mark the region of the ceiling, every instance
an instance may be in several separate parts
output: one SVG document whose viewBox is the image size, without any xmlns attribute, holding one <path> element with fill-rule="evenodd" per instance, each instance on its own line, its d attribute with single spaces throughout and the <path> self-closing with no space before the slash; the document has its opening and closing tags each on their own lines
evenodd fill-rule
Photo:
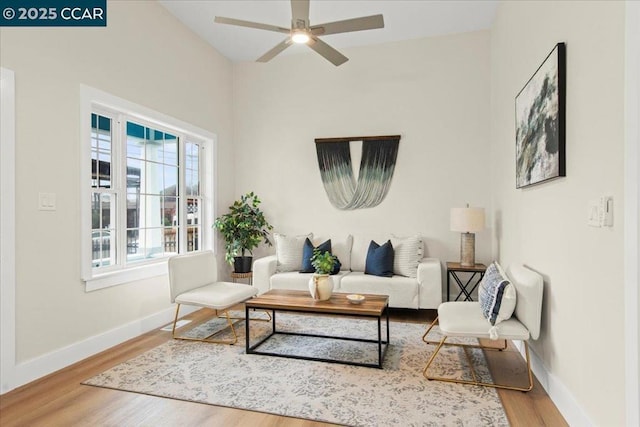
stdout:
<svg viewBox="0 0 640 427">
<path fill-rule="evenodd" d="M 448 34 L 488 29 L 492 24 L 498 1 L 471 0 L 467 1 L 445 0 L 310 0 L 310 20 L 312 25 L 378 14 L 384 14 L 385 27 L 380 29 L 324 36 L 323 40 L 337 49 Z M 215 15 L 274 25 L 289 28 L 291 20 L 291 6 L 289 0 L 158 0 L 166 9 L 223 55 L 234 62 L 255 60 L 284 39 L 285 35 L 274 32 L 213 23 Z M 310 51 L 306 46 L 296 45 L 284 51 L 283 55 Z"/>
</svg>

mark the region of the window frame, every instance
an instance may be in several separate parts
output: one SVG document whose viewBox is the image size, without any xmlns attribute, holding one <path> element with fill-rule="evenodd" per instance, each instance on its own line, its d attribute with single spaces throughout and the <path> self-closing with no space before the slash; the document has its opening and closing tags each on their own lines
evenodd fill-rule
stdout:
<svg viewBox="0 0 640 427">
<path fill-rule="evenodd" d="M 118 238 L 118 260 L 116 266 L 102 267 L 97 271 L 92 265 L 92 249 L 91 196 L 95 189 L 91 185 L 91 113 L 105 114 L 112 117 L 112 135 L 119 131 L 122 136 L 122 128 L 127 124 L 121 119 L 137 121 L 171 131 L 180 139 L 181 145 L 188 141 L 200 144 L 201 154 L 199 164 L 202 172 L 201 193 L 201 237 L 199 250 L 211 250 L 215 248 L 215 234 L 212 228 L 216 210 L 215 198 L 216 190 L 214 179 L 215 175 L 217 136 L 210 132 L 167 115 L 88 86 L 81 84 L 80 121 L 80 225 L 81 277 L 87 292 L 166 274 L 168 257 L 147 260 L 127 265 L 121 261 L 127 256 L 121 249 L 123 242 Z M 184 197 L 185 203 L 181 203 L 180 217 L 184 219 L 184 232 L 180 234 L 179 247 L 186 251 L 186 233 L 187 229 L 186 194 L 184 187 L 184 150 L 180 148 L 180 198 Z M 126 159 L 120 150 L 121 146 L 112 148 L 112 165 L 116 171 L 112 175 L 112 180 L 120 180 L 123 163 L 126 169 Z M 126 209 L 126 189 L 117 189 L 116 221 L 123 221 L 122 208 Z M 122 234 L 123 224 L 116 222 L 116 232 L 118 236 Z"/>
</svg>

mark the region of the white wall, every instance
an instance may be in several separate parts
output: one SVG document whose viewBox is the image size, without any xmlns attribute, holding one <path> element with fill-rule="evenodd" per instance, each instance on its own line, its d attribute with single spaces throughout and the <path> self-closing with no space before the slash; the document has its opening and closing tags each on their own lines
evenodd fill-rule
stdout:
<svg viewBox="0 0 640 427">
<path fill-rule="evenodd" d="M 597 425 L 621 426 L 625 421 L 623 254 L 624 44 L 624 2 L 579 2 L 501 2 L 491 33 L 491 140 L 493 205 L 497 219 L 494 252 L 504 264 L 522 262 L 545 276 L 545 289 L 541 338 L 532 345 L 549 374 L 548 392 L 571 424 L 580 425 L 591 422 Z M 567 177 L 523 190 L 515 190 L 514 119 L 514 98 L 556 43 L 562 41 L 567 43 Z M 593 228 L 586 226 L 587 201 L 605 195 L 614 196 L 614 228 Z M 570 411 L 554 384 L 562 384 L 586 416 Z"/>
<path fill-rule="evenodd" d="M 87 142 L 79 134 L 79 96 L 81 83 L 91 86 L 213 132 L 218 136 L 218 177 L 223 184 L 217 196 L 219 204 L 226 205 L 233 199 L 233 161 L 231 109 L 232 69 L 230 63 L 203 41 L 190 32 L 161 6 L 151 1 L 110 1 L 108 5 L 108 27 L 102 28 L 0 28 L 0 65 L 15 71 L 16 93 L 16 362 L 20 363 L 151 316 L 170 307 L 167 279 L 161 277 L 87 293 L 80 279 L 79 170 L 80 145 Z M 57 194 L 57 210 L 52 212 L 37 211 L 38 192 L 49 192 Z"/>
<path fill-rule="evenodd" d="M 275 58 L 270 64 L 242 63 L 234 65 L 234 141 L 236 145 L 236 193 L 254 190 L 262 197 L 264 210 L 276 231 L 288 233 L 337 233 L 394 232 L 400 235 L 419 234 L 425 236 L 428 255 L 444 260 L 459 260 L 459 234 L 449 231 L 449 209 L 469 202 L 473 206 L 489 207 L 489 34 L 485 31 L 343 50 L 351 60 L 337 68 L 314 52 Z M 393 134 L 402 135 L 394 176 L 386 199 L 377 207 L 352 211 L 340 211 L 330 204 L 321 182 L 314 142 L 314 138 Z M 490 262 L 490 229 L 476 236 L 477 262 Z"/>
</svg>

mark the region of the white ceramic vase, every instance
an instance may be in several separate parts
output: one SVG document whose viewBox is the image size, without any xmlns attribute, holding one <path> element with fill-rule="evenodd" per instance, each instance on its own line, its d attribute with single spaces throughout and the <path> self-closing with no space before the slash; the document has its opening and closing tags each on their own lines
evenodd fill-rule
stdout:
<svg viewBox="0 0 640 427">
<path fill-rule="evenodd" d="M 332 293 L 334 285 L 332 279 L 329 275 L 323 274 L 314 274 L 309 282 L 309 287 L 310 293 L 313 299 L 321 301 L 328 300 L 331 298 Z"/>
</svg>

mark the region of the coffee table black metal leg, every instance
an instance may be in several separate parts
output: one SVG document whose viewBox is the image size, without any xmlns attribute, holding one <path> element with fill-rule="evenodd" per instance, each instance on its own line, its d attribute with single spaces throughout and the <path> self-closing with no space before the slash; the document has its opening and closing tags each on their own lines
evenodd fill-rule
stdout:
<svg viewBox="0 0 640 427">
<path fill-rule="evenodd" d="M 377 317 L 378 333 L 378 367 L 381 368 L 382 366 L 382 347 L 381 326 L 381 317 L 379 316 Z"/>
<path fill-rule="evenodd" d="M 248 355 L 249 351 L 250 345 L 250 335 L 249 333 L 250 329 L 249 325 L 250 319 L 249 313 L 249 309 L 245 304 L 245 340 L 246 346 L 245 351 Z"/>
<path fill-rule="evenodd" d="M 385 309 L 386 313 L 386 318 L 387 336 L 387 345 L 391 344 L 390 343 L 389 323 L 389 309 L 388 305 Z"/>
</svg>

